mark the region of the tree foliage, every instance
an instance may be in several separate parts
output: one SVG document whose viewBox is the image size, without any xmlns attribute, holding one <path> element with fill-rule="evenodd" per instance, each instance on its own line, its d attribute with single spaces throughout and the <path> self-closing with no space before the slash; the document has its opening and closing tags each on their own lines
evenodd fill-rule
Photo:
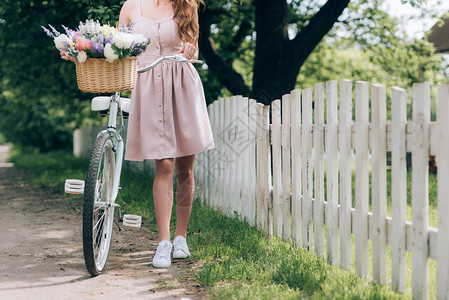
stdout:
<svg viewBox="0 0 449 300">
<path fill-rule="evenodd" d="M 408 38 L 405 33 L 399 30 L 399 21 L 383 11 L 376 8 L 382 2 L 377 0 L 350 4 L 350 14 L 324 39 L 304 65 L 299 75 L 297 84 L 326 80 L 346 78 L 356 80 L 361 80 L 389 85 L 396 85 L 407 88 L 412 86 L 414 82 L 428 81 L 436 85 L 446 81 L 447 77 L 442 70 L 443 57 L 435 54 L 434 47 L 424 39 Z"/>
<path fill-rule="evenodd" d="M 294 88 L 298 77 L 304 77 L 310 55 L 320 57 L 313 67 L 317 72 L 309 75 L 316 79 L 322 68 L 333 70 L 335 79 L 352 70 L 333 68 L 334 57 L 324 56 L 319 52 L 325 49 L 323 42 L 332 47 L 347 47 L 359 49 L 370 55 L 365 57 L 386 76 L 375 76 L 382 82 L 396 80 L 400 83 L 428 79 L 439 72 L 441 59 L 434 56 L 432 46 L 423 40 L 411 39 L 398 29 L 399 21 L 380 9 L 383 1 L 374 0 L 330 1 L 325 2 L 313 0 L 278 0 L 268 1 L 242 1 L 239 8 L 227 1 L 215 1 L 200 15 L 203 35 L 200 46 L 212 73 L 234 94 L 250 95 L 267 104 Z M 436 10 L 422 7 L 422 16 L 435 15 Z M 424 1 L 408 1 L 412 5 L 422 4 Z M 246 12 L 244 17 L 240 16 L 240 11 Z M 355 74 L 363 69 L 351 71 Z M 244 64 L 244 72 L 239 71 Z M 265 5 L 264 9 L 259 8 Z"/>
<path fill-rule="evenodd" d="M 13 1 L 7 0 L 0 8 L 0 47 L 2 54 L 2 59 L 0 63 L 0 104 L 2 108 L 0 112 L 0 130 L 5 136 L 7 140 L 14 143 L 18 146 L 29 146 L 36 147 L 44 151 L 57 148 L 67 148 L 71 146 L 71 137 L 74 127 L 80 124 L 86 115 L 86 108 L 89 103 L 85 101 L 88 96 L 80 92 L 76 86 L 75 68 L 72 63 L 62 61 L 50 38 L 45 35 L 40 26 L 50 24 L 56 25 L 61 24 L 76 27 L 78 21 L 86 17 L 82 3 L 75 1 L 66 1 L 50 0 L 46 1 L 22 0 Z"/>
</svg>

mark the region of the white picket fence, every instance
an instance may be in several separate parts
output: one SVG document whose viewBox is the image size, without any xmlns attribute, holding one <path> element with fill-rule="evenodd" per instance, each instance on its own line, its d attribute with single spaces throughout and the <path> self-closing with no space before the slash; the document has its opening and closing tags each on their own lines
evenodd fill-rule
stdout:
<svg viewBox="0 0 449 300">
<path fill-rule="evenodd" d="M 386 88 L 381 85 L 356 82 L 353 97 L 353 82 L 346 80 L 314 84 L 314 89 L 295 90 L 265 106 L 251 99 L 238 96 L 216 100 L 208 107 L 216 148 L 196 155 L 195 168 L 197 194 L 201 202 L 232 216 L 236 213 L 269 236 L 275 235 L 310 251 L 345 270 L 350 270 L 352 262 L 352 233 L 355 239 L 355 266 L 359 277 L 369 277 L 369 240 L 372 240 L 372 277 L 375 283 L 388 284 L 390 279 L 393 291 L 404 293 L 406 286 L 406 250 L 412 254 L 412 294 L 414 299 L 428 299 L 429 257 L 437 261 L 437 299 L 449 299 L 449 84 L 438 88 L 436 122 L 430 121 L 430 86 L 426 83 L 415 84 L 413 90 L 413 119 L 407 121 L 407 97 L 405 89 L 393 87 L 391 97 L 391 120 L 387 120 Z M 429 154 L 438 156 L 438 229 L 429 226 L 428 178 L 428 162 Z M 407 203 L 406 152 L 412 152 L 412 222 L 406 220 Z M 387 151 L 391 151 L 391 217 L 387 213 Z M 391 247 L 391 278 L 387 278 L 387 246 Z M 352 179 L 355 164 L 355 207 L 352 206 Z M 372 204 L 369 210 L 369 181 L 370 171 L 372 178 L 371 192 Z M 353 120 L 353 101 L 355 105 L 355 120 Z"/>
</svg>

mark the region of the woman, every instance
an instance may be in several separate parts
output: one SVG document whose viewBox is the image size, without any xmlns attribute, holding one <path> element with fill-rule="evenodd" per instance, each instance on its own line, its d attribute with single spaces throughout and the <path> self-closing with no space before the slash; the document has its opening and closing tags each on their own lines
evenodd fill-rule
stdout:
<svg viewBox="0 0 449 300">
<path fill-rule="evenodd" d="M 164 61 L 149 71 L 139 75 L 136 88 L 132 91 L 125 160 L 142 161 L 146 159 L 155 159 L 156 172 L 153 184 L 153 194 L 159 234 L 159 242 L 152 264 L 158 268 L 168 268 L 171 264 L 171 252 L 173 247 L 173 258 L 187 258 L 190 254 L 186 241 L 186 232 L 191 210 L 194 193 L 194 154 L 215 148 L 205 102 L 203 89 L 199 75 L 191 64 L 171 61 Z M 132 32 L 141 33 L 151 40 L 150 46 L 139 58 L 139 67 L 146 66 L 162 55 L 182 54 L 188 59 L 196 59 L 198 55 L 198 34 L 199 30 L 197 10 L 201 0 L 127 0 L 121 10 L 119 22 L 132 27 Z M 177 176 L 176 205 L 177 221 L 174 242 L 171 243 L 169 226 L 173 200 L 173 173 L 175 167 Z"/>
</svg>

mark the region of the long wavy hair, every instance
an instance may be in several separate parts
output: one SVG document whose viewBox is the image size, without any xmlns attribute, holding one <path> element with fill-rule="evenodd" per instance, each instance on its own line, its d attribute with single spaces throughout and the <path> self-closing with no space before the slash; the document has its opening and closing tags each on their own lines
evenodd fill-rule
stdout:
<svg viewBox="0 0 449 300">
<path fill-rule="evenodd" d="M 172 0 L 174 9 L 174 18 L 178 25 L 181 38 L 184 42 L 188 42 L 196 46 L 198 40 L 199 30 L 199 25 L 198 20 L 196 16 L 198 9 L 201 4 L 205 5 L 204 4 L 203 0 Z"/>
</svg>

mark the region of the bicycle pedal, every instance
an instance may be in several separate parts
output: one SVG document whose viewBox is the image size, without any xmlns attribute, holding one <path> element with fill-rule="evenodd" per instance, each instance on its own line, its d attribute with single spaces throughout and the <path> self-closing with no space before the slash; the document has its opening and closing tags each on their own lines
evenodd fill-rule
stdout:
<svg viewBox="0 0 449 300">
<path fill-rule="evenodd" d="M 137 215 L 128 214 L 124 214 L 126 215 L 123 215 L 123 226 L 129 228 L 139 228 L 141 227 L 142 217 Z"/>
<path fill-rule="evenodd" d="M 65 193 L 74 194 L 83 194 L 84 192 L 84 188 L 85 184 L 84 180 L 72 179 L 66 179 L 65 184 Z"/>
</svg>

